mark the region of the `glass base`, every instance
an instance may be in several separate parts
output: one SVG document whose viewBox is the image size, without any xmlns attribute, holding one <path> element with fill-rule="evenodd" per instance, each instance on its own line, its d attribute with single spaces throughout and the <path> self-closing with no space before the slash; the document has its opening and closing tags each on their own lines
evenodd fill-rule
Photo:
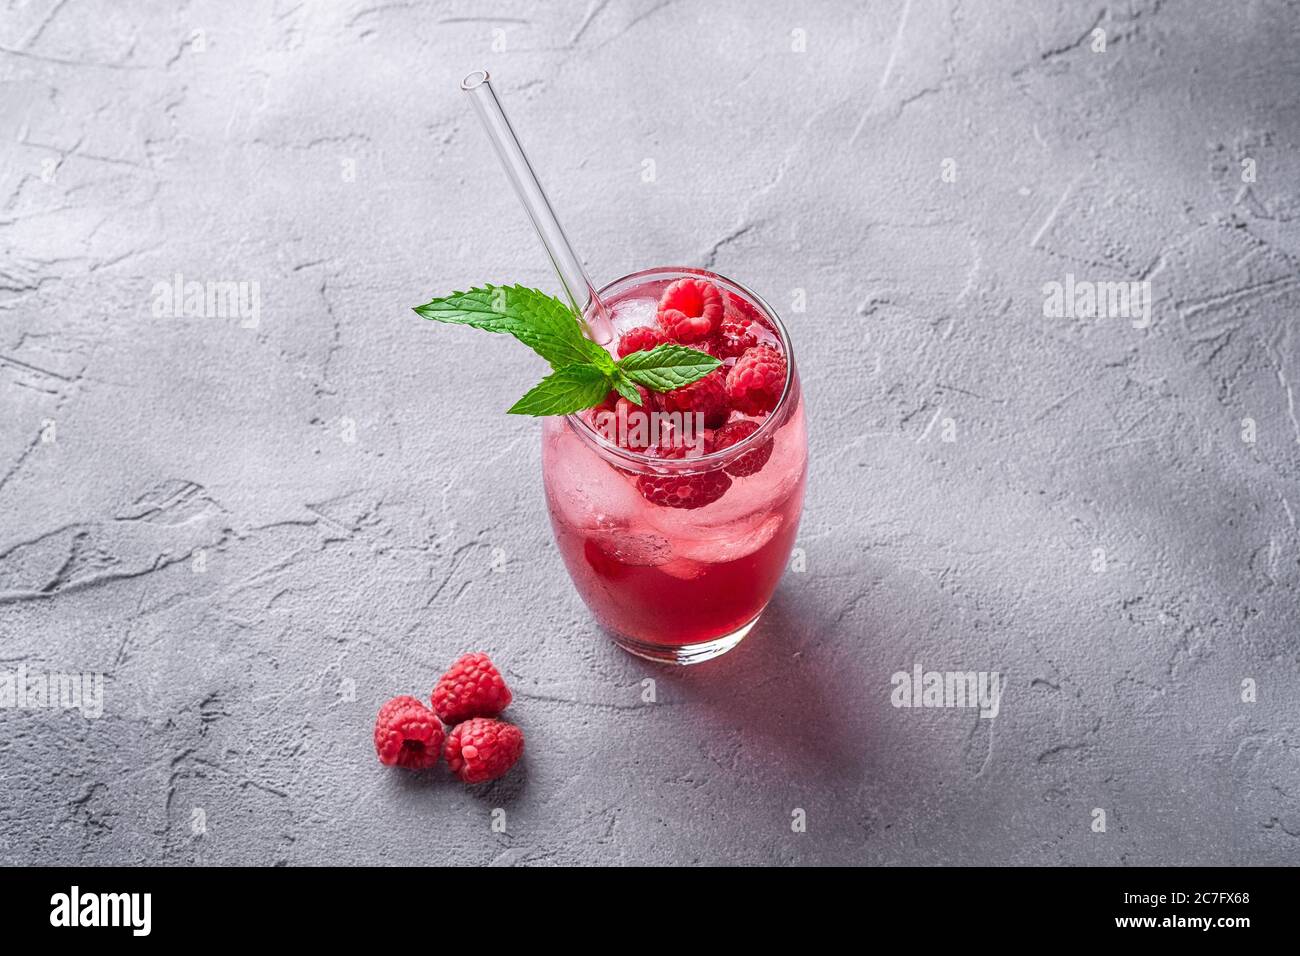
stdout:
<svg viewBox="0 0 1300 956">
<path fill-rule="evenodd" d="M 620 635 L 611 635 L 614 642 L 622 649 L 635 656 L 655 662 L 679 665 L 689 665 L 701 663 L 719 657 L 736 647 L 746 636 L 758 621 L 762 613 L 761 609 L 759 614 L 736 630 L 712 640 L 686 645 L 665 645 L 653 644 Z"/>
</svg>

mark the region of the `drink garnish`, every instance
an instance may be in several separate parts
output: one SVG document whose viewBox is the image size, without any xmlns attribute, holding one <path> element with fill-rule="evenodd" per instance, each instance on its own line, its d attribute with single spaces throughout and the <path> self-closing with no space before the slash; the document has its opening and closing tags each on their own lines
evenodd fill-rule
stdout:
<svg viewBox="0 0 1300 956">
<path fill-rule="evenodd" d="M 508 409 L 508 413 L 538 416 L 568 414 L 599 405 L 614 390 L 638 407 L 642 403 L 637 384 L 662 393 L 696 382 L 720 366 L 722 361 L 708 353 L 677 344 L 662 344 L 648 350 L 639 350 L 617 359 L 584 335 L 580 316 L 566 303 L 535 289 L 519 286 L 485 285 L 431 300 L 413 310 L 426 319 L 462 325 L 510 335 L 531 348 L 551 365 L 552 372 Z"/>
</svg>

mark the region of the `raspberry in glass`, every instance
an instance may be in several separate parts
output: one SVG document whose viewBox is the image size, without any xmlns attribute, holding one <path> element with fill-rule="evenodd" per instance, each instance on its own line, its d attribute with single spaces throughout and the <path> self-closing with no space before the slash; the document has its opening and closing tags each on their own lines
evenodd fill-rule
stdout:
<svg viewBox="0 0 1300 956">
<path fill-rule="evenodd" d="M 737 458 L 727 465 L 726 472 L 734 477 L 747 477 L 759 472 L 771 456 L 774 445 L 773 440 L 769 438 Z M 751 420 L 741 419 L 725 425 L 714 434 L 714 445 L 719 450 L 732 446 L 745 439 L 758 430 L 759 424 Z"/>
<path fill-rule="evenodd" d="M 641 400 L 641 405 L 636 405 L 616 391 L 611 391 L 602 404 L 593 409 L 591 417 L 592 426 L 604 437 L 622 447 L 633 451 L 644 452 L 654 443 L 653 414 L 659 405 L 654 393 L 639 384 L 636 388 Z"/>
<path fill-rule="evenodd" d="M 684 344 L 699 342 L 707 339 L 714 334 L 722 320 L 724 308 L 720 290 L 711 283 L 700 279 L 684 278 L 674 282 L 667 287 L 659 299 L 657 317 L 661 329 L 671 339 Z"/>
<path fill-rule="evenodd" d="M 702 378 L 689 385 L 659 393 L 659 402 L 664 412 L 701 413 L 706 428 L 716 428 L 725 422 L 729 414 L 727 380 L 723 369 L 719 367 Z"/>
<path fill-rule="evenodd" d="M 716 335 L 707 343 L 709 352 L 719 358 L 737 358 L 759 342 L 748 319 L 726 316 L 723 320 Z"/>
<path fill-rule="evenodd" d="M 658 346 L 671 341 L 661 329 L 654 326 L 637 326 L 624 333 L 619 339 L 617 347 L 617 353 L 620 358 L 638 351 L 649 351 Z"/>
<path fill-rule="evenodd" d="M 732 406 L 747 415 L 763 415 L 775 408 L 783 391 L 787 374 L 787 365 L 784 355 L 773 347 L 766 345 L 757 345 L 745 351 L 726 375 L 726 393 Z"/>
<path fill-rule="evenodd" d="M 637 489 L 645 499 L 653 504 L 671 508 L 692 509 L 703 507 L 720 499 L 731 486 L 731 478 L 720 470 L 692 475 L 641 475 L 636 480 Z"/>
</svg>

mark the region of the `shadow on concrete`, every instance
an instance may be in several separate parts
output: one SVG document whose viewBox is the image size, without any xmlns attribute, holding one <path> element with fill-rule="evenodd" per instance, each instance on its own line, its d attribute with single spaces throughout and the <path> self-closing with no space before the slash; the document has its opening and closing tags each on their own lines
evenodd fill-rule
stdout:
<svg viewBox="0 0 1300 956">
<path fill-rule="evenodd" d="M 873 754 L 890 745 L 873 730 L 862 700 L 870 693 L 880 663 L 871 659 L 872 642 L 853 643 L 853 657 L 836 656 L 826 652 L 846 643 L 827 640 L 838 627 L 829 609 L 823 607 L 810 595 L 801 595 L 783 587 L 768 607 L 758 624 L 741 645 L 716 660 L 685 668 L 658 667 L 655 679 L 672 695 L 703 705 L 733 725 L 746 742 L 746 751 L 775 750 L 791 772 L 860 781 L 875 761 Z"/>
</svg>

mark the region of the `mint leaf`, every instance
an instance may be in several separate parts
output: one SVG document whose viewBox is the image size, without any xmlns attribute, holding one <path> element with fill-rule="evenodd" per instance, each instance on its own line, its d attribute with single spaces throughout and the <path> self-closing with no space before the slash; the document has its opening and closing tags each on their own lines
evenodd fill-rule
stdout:
<svg viewBox="0 0 1300 956">
<path fill-rule="evenodd" d="M 625 374 L 617 369 L 613 379 L 614 388 L 625 398 L 629 401 L 638 406 L 642 406 L 642 401 L 640 393 L 637 389 L 635 383 Z"/>
<path fill-rule="evenodd" d="M 538 416 L 568 414 L 588 408 L 600 403 L 610 391 L 612 376 L 597 366 L 589 364 L 574 364 L 560 368 L 544 379 L 511 407 L 508 413 Z"/>
<path fill-rule="evenodd" d="M 665 344 L 648 351 L 639 351 L 628 355 L 617 362 L 617 368 L 632 381 L 657 391 L 668 391 L 695 382 L 721 365 L 720 360 L 704 352 L 674 344 Z"/>
<path fill-rule="evenodd" d="M 553 297 L 528 287 L 487 285 L 433 300 L 414 309 L 416 313 L 429 320 L 466 325 L 493 332 L 510 334 L 534 350 L 555 369 L 577 364 L 592 364 L 608 372 L 613 371 L 614 361 L 605 350 L 585 336 L 577 316 L 571 307 Z"/>
</svg>

